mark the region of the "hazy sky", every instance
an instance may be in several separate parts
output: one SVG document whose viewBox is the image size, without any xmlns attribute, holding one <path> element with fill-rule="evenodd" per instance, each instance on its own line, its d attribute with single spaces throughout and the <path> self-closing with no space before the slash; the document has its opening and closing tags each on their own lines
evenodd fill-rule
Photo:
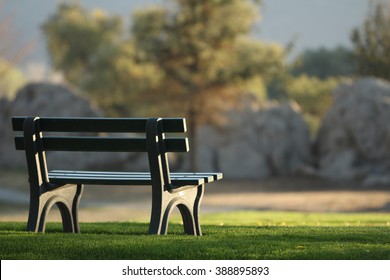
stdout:
<svg viewBox="0 0 390 280">
<path fill-rule="evenodd" d="M 260 38 L 285 44 L 297 35 L 297 47 L 300 51 L 305 48 L 316 48 L 321 46 L 332 47 L 340 44 L 347 46 L 351 46 L 350 37 L 350 33 L 353 28 L 359 26 L 363 21 L 368 12 L 369 0 L 265 0 L 262 12 L 263 21 L 260 24 Z"/>
<path fill-rule="evenodd" d="M 255 36 L 265 41 L 276 42 L 285 45 L 293 39 L 297 39 L 293 55 L 298 53 L 307 48 L 317 48 L 323 46 L 331 48 L 339 45 L 350 46 L 350 33 L 352 29 L 362 23 L 367 13 L 369 0 L 263 0 L 263 5 L 261 9 L 261 20 L 254 32 Z M 62 0 L 36 0 L 32 1 L 24 0 L 7 0 L 7 12 L 13 15 L 16 28 L 22 40 L 29 42 L 33 41 L 35 46 L 30 55 L 28 61 L 48 63 L 44 42 L 39 26 L 55 11 L 56 7 Z M 120 14 L 128 18 L 135 9 L 146 7 L 153 4 L 163 4 L 170 0 L 138 0 L 134 1 L 124 0 L 77 0 L 82 5 L 91 9 L 96 8 L 101 8 L 109 12 Z"/>
</svg>

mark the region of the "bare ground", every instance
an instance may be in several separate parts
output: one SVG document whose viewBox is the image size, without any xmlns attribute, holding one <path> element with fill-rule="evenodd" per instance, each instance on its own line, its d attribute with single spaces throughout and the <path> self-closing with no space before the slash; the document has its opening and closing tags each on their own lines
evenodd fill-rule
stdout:
<svg viewBox="0 0 390 280">
<path fill-rule="evenodd" d="M 270 210 L 293 211 L 322 212 L 364 212 L 369 211 L 390 212 L 390 187 L 364 188 L 356 182 L 333 182 L 317 178 L 303 177 L 294 177 L 292 178 L 276 178 L 264 180 L 225 180 L 206 185 L 206 190 L 202 205 L 201 213 L 237 210 Z M 148 220 L 151 203 L 151 193 L 150 188 L 141 187 L 95 186 L 86 186 L 80 207 L 80 221 L 86 222 L 103 221 L 111 221 Z M 0 221 L 26 221 L 28 206 L 28 189 L 26 180 L 20 172 L 3 172 L 0 181 Z M 54 210 L 48 220 L 59 220 L 58 210 Z"/>
<path fill-rule="evenodd" d="M 206 185 L 206 190 L 202 205 L 201 213 L 240 210 L 260 210 L 326 212 L 365 212 L 369 211 L 390 212 L 390 186 L 382 186 L 367 188 L 356 182 L 336 182 L 310 177 L 291 177 L 287 178 L 275 178 L 263 180 L 224 180 Z M 149 187 L 103 186 L 86 186 L 80 207 L 80 221 L 84 222 L 105 221 L 121 221 L 138 220 L 147 221 L 150 214 L 151 202 L 151 191 Z M 28 192 L 27 181 L 23 173 L 11 171 L 0 171 L 0 221 L 26 221 L 28 206 Z M 54 210 L 48 220 L 59 220 L 58 210 Z"/>
</svg>

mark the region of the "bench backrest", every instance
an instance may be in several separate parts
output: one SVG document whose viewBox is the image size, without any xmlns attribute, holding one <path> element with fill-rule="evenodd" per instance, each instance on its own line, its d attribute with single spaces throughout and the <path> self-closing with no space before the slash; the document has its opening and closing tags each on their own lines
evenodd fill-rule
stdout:
<svg viewBox="0 0 390 280">
<path fill-rule="evenodd" d="M 41 117 L 12 117 L 13 130 L 23 132 L 23 135 L 15 135 L 15 145 L 17 150 L 25 150 L 30 179 L 38 174 L 37 184 L 48 183 L 47 168 L 45 151 L 85 151 L 108 152 L 148 152 L 149 158 L 150 170 L 152 177 L 161 177 L 156 179 L 163 180 L 163 184 L 170 184 L 168 159 L 166 152 L 189 152 L 189 146 L 187 137 L 166 138 L 165 133 L 186 133 L 186 123 L 184 118 L 113 118 L 63 118 Z M 106 133 L 115 133 L 112 137 Z M 49 135 L 44 134 L 50 131 Z"/>
<path fill-rule="evenodd" d="M 34 118 L 35 133 L 41 132 L 42 133 L 40 150 L 49 151 L 69 151 L 124 152 L 147 152 L 146 137 L 146 126 L 148 119 L 144 118 L 139 118 L 135 119 L 129 118 L 50 118 Z M 185 119 L 181 118 L 166 118 L 162 120 L 163 133 L 182 133 L 186 132 L 186 126 Z M 187 137 L 165 139 L 167 152 L 186 152 L 189 150 Z M 98 135 L 94 136 L 84 136 L 80 134 L 73 136 L 55 135 L 47 136 L 42 132 L 76 133 L 137 133 L 145 135 L 118 137 L 118 135 L 114 137 Z M 13 131 L 24 131 L 24 121 L 29 117 L 12 117 Z M 24 135 L 15 136 L 15 145 L 17 150 L 25 150 Z"/>
</svg>

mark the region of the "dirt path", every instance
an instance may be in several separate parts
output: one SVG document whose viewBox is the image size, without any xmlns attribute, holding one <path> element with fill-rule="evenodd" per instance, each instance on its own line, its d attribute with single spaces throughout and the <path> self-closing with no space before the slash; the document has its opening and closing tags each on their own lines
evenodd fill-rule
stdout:
<svg viewBox="0 0 390 280">
<path fill-rule="evenodd" d="M 332 182 L 311 178 L 279 178 L 259 181 L 238 181 L 224 180 L 206 186 L 206 190 L 202 205 L 201 213 L 238 210 L 246 209 L 251 210 L 274 210 L 320 212 L 348 212 L 383 211 L 390 212 L 390 187 L 366 188 L 352 182 Z M 147 221 L 150 213 L 150 188 L 140 187 L 96 186 L 86 186 L 80 208 L 80 221 L 86 222 L 103 221 L 117 221 L 140 220 Z M 28 194 L 24 188 L 0 188 L 0 221 L 26 221 L 28 205 Z M 55 210 L 48 220 L 59 220 L 58 210 Z"/>
</svg>

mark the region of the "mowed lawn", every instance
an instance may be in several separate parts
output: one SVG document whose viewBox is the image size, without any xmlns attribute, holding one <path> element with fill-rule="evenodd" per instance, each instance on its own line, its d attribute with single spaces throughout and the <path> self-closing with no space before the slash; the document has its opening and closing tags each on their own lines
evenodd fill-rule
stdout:
<svg viewBox="0 0 390 280">
<path fill-rule="evenodd" d="M 173 222 L 169 228 L 169 234 L 165 236 L 153 236 L 147 235 L 148 224 L 139 222 L 91 223 L 81 223 L 82 234 L 63 234 L 60 223 L 49 223 L 45 234 L 28 233 L 24 231 L 25 224 L 17 222 L 0 222 L 0 259 L 116 259 L 229 259 L 333 259 L 390 259 L 390 213 L 364 213 L 360 214 L 314 213 L 255 211 L 242 211 L 202 215 L 203 237 L 184 236 L 179 217 L 173 217 Z"/>
</svg>

